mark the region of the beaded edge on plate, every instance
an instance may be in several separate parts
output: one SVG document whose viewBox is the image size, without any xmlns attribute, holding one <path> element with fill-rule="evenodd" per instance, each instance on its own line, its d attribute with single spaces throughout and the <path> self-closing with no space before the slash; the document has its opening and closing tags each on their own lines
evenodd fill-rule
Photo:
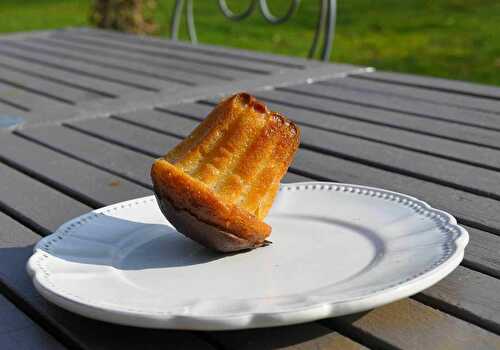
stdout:
<svg viewBox="0 0 500 350">
<path fill-rule="evenodd" d="M 398 282 L 380 289 L 372 293 L 379 293 L 408 282 L 417 278 L 432 270 L 443 263 L 456 253 L 458 246 L 455 241 L 460 237 L 461 231 L 458 224 L 449 222 L 452 216 L 430 206 L 421 200 L 413 199 L 408 196 L 384 190 L 356 185 L 338 184 L 296 183 L 298 184 L 281 184 L 279 191 L 329 191 L 344 192 L 372 197 L 395 202 L 410 208 L 417 214 L 425 216 L 435 223 L 437 228 L 449 236 L 443 247 L 443 256 L 424 270 Z M 72 220 L 58 228 L 53 234 L 43 239 L 34 249 L 40 249 L 38 258 L 35 263 L 36 267 L 33 278 L 37 277 L 40 271 L 46 282 L 63 295 L 70 296 L 75 299 L 95 305 L 117 307 L 117 305 L 86 299 L 60 289 L 49 279 L 51 273 L 41 264 L 48 258 L 52 248 L 74 230 L 93 220 L 120 209 L 136 206 L 157 201 L 153 195 L 136 200 L 131 200 L 99 209 Z M 174 313 L 158 311 L 154 312 L 120 306 L 120 309 L 131 312 L 175 316 Z M 320 304 L 336 304 L 324 302 Z M 49 240 L 50 236 L 55 236 Z"/>
</svg>

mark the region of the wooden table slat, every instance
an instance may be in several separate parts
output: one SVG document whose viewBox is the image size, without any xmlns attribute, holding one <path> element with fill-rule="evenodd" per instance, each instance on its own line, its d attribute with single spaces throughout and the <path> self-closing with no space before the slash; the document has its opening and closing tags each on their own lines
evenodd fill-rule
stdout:
<svg viewBox="0 0 500 350">
<path fill-rule="evenodd" d="M 22 216 L 23 220 L 32 226 L 36 227 L 38 231 L 48 233 L 54 230 L 68 219 L 82 214 L 91 210 L 89 206 L 85 205 L 62 193 L 37 181 L 14 169 L 0 163 L 0 190 L 2 194 L 0 198 L 0 209 L 9 211 Z"/>
<path fill-rule="evenodd" d="M 193 120 L 163 113 L 159 111 L 148 110 L 118 116 L 131 125 L 105 118 L 72 123 L 72 127 L 106 140 L 154 157 L 162 155 L 177 142 L 178 138 L 188 134 L 197 123 Z M 414 195 L 418 196 L 418 189 L 422 187 L 425 192 L 434 194 L 431 203 L 456 213 L 461 203 L 470 202 L 465 211 L 465 217 L 469 220 L 482 220 L 477 218 L 487 208 L 494 211 L 495 205 L 491 202 L 485 206 L 481 205 L 483 198 L 465 193 L 460 193 L 442 186 L 417 180 L 409 180 L 405 177 L 383 171 L 377 172 L 381 178 L 389 179 L 381 185 L 370 180 L 372 185 L 390 188 L 391 178 L 402 179 L 394 182 L 402 184 L 392 190 L 405 191 L 403 185 L 407 183 L 415 185 Z M 500 249 L 500 239 L 496 236 L 472 227 L 468 227 L 472 237 L 470 245 L 466 255 L 466 261 L 474 266 L 483 270 L 489 274 L 500 275 L 500 261 L 497 257 L 497 253 Z M 320 176 L 349 182 L 349 172 L 344 176 L 336 174 L 341 169 L 334 169 L 331 174 L 320 173 Z M 300 158 L 305 153 L 304 157 L 310 156 L 318 158 L 318 162 L 330 162 L 328 156 L 320 155 L 302 149 L 298 154 Z M 177 133 L 177 138 L 162 134 L 162 130 L 169 130 Z M 307 168 L 297 167 L 301 164 L 296 161 L 292 169 L 307 172 Z M 456 200 L 446 200 L 452 193 Z M 145 125 L 147 129 L 141 128 L 141 125 Z M 364 184 L 362 179 L 358 183 Z M 346 163 L 352 168 L 351 163 Z M 170 108 L 173 110 L 182 108 Z M 352 172 L 356 172 L 355 167 Z"/>
<path fill-rule="evenodd" d="M 483 336 L 484 336 L 484 335 L 483 334 Z"/>
<path fill-rule="evenodd" d="M 286 345 L 288 349 L 314 349 L 325 346 L 346 346 L 346 349 L 366 349 L 351 340 L 334 332 L 330 329 L 315 323 L 310 323 L 298 326 L 275 328 L 271 330 L 220 332 L 212 332 L 204 336 L 200 336 L 200 332 L 189 332 L 145 329 L 115 325 L 92 320 L 66 311 L 49 303 L 36 292 L 31 281 L 25 272 L 24 266 L 31 253 L 33 244 L 37 242 L 39 238 L 36 234 L 0 212 L 0 283 L 8 287 L 11 292 L 15 294 L 31 313 L 73 343 L 83 348 L 94 349 L 135 349 L 154 348 L 168 346 L 183 349 L 214 349 L 211 345 L 202 339 L 216 339 L 215 344 L 225 344 L 225 349 L 240 349 L 242 345 L 235 342 L 235 337 L 244 341 L 246 345 L 258 344 L 261 349 L 276 348 L 280 345 Z M 294 336 L 283 342 L 293 332 Z"/>
<path fill-rule="evenodd" d="M 143 155 L 108 143 L 95 138 L 90 137 L 74 130 L 60 126 L 50 126 L 46 127 L 37 127 L 25 128 L 17 132 L 59 151 L 68 154 L 77 159 L 81 159 L 87 163 L 100 167 L 105 168 L 119 176 L 138 183 L 143 186 L 148 188 L 152 188 L 150 177 L 150 168 L 153 161 L 152 157 Z"/>
<path fill-rule="evenodd" d="M 3 350 L 28 349 L 38 349 L 42 350 L 57 349 L 65 349 L 65 347 L 52 336 L 42 329 L 4 297 L 0 293 L 0 313 L 1 317 L 0 328 L 0 345 Z"/>
<path fill-rule="evenodd" d="M 332 319 L 323 322 L 326 324 L 344 331 L 348 334 L 354 334 L 359 337 L 372 340 L 377 345 L 381 347 L 389 346 L 397 348 L 412 349 L 495 349 L 500 347 L 500 336 L 489 332 L 442 312 L 436 310 L 411 299 L 403 299 L 403 300 L 380 307 L 351 323 L 348 318 Z"/>
<path fill-rule="evenodd" d="M 395 84 L 427 88 L 431 90 L 438 90 L 459 93 L 473 96 L 486 97 L 496 99 L 500 99 L 500 88 L 498 87 L 478 84 L 468 82 L 423 76 L 383 71 L 378 71 L 366 76 L 357 76 L 357 78 L 364 78 L 372 80 L 376 80 L 386 82 L 391 82 Z"/>
<path fill-rule="evenodd" d="M 102 45 L 108 46 L 112 48 L 120 49 L 125 52 L 130 51 L 139 51 L 143 53 L 163 57 L 175 61 L 181 61 L 206 65 L 207 69 L 211 66 L 254 74 L 268 74 L 278 70 L 276 66 L 264 63 L 238 60 L 226 57 L 215 57 L 187 51 L 180 53 L 174 50 L 168 48 L 152 46 L 145 46 L 135 42 L 129 42 L 119 41 L 113 38 L 112 39 L 105 36 L 91 36 L 84 33 L 74 32 L 69 34 L 65 33 L 57 33 L 53 36 L 65 36 L 77 42 L 89 43 L 97 46 Z"/>
<path fill-rule="evenodd" d="M 97 207 L 133 198 L 141 197 L 150 194 L 149 190 L 125 179 L 94 167 L 55 151 L 15 135 L 3 135 L 0 139 L 1 159 L 31 174 L 40 180 L 46 182 L 67 194 L 93 207 Z"/>
<path fill-rule="evenodd" d="M 20 43 L 16 42 L 15 45 L 0 41 L 0 49 L 7 49 L 15 54 L 22 59 L 41 64 L 62 70 L 67 70 L 71 72 L 129 86 L 142 91 L 159 91 L 163 89 L 180 86 L 175 83 L 170 83 L 154 78 L 149 77 L 137 72 L 127 71 L 125 66 L 122 68 L 112 67 L 108 65 L 105 66 L 98 62 L 94 63 L 86 62 L 84 58 L 80 58 L 76 55 L 64 54 L 36 46 L 31 43 L 24 42 Z"/>
<path fill-rule="evenodd" d="M 350 159 L 384 169 L 457 188 L 469 192 L 500 199 L 500 188 L 495 188 L 500 182 L 500 173 L 496 171 L 485 169 L 454 161 L 396 147 L 337 133 L 333 134 L 330 132 L 301 125 L 302 133 L 302 147 L 317 150 L 344 158 Z"/>
<path fill-rule="evenodd" d="M 11 287 L 23 295 L 23 300 L 27 300 L 32 307 L 46 309 L 41 313 L 46 317 L 64 317 L 64 324 L 56 323 L 59 327 L 64 326 L 67 333 L 69 326 L 74 333 L 74 324 L 78 323 L 78 332 L 72 335 L 77 338 L 88 338 L 89 326 L 96 322 L 73 315 L 56 307 L 49 305 L 34 292 L 24 272 L 19 274 L 19 266 L 26 260 L 30 253 L 24 249 L 17 248 L 0 256 L 0 260 L 6 260 L 10 264 L 0 264 L 0 275 L 2 279 L 16 282 Z M 412 327 L 427 327 L 423 322 L 431 318 L 435 329 L 445 327 L 453 332 L 459 331 L 464 332 L 471 337 L 476 337 L 490 345 L 499 341 L 499 337 L 447 315 L 412 301 L 400 301 L 407 303 L 412 307 L 408 310 L 403 310 L 403 317 L 414 317 Z M 391 307 L 392 304 L 371 312 L 362 318 L 369 320 L 361 324 L 355 322 L 353 327 L 349 318 L 335 319 L 335 328 L 340 324 L 340 329 L 345 329 L 347 334 L 353 334 L 360 333 L 367 334 L 374 332 L 371 336 L 376 339 L 375 342 L 386 342 L 390 344 L 398 344 L 401 340 L 386 329 L 372 329 L 370 319 L 374 317 L 384 317 L 379 315 L 385 309 Z M 262 338 L 261 342 L 271 341 L 271 343 L 276 342 L 280 337 L 267 339 L 263 336 L 258 336 L 255 338 Z M 421 339 L 428 342 L 433 339 L 434 334 L 430 334 L 429 338 L 422 332 Z M 384 319 L 388 322 L 395 321 L 386 319 L 396 317 L 391 313 L 386 311 Z M 106 325 L 106 327 L 98 326 L 104 330 L 108 330 L 121 326 Z M 317 326 L 313 325 L 306 333 L 318 332 Z M 332 341 L 327 338 L 317 338 L 317 342 Z M 288 334 L 287 327 L 281 329 L 284 334 Z M 133 348 L 136 343 L 130 343 L 128 347 Z M 68 321 L 69 316 L 78 319 Z M 108 338 L 100 340 L 106 344 Z M 10 246 L 16 245 L 9 239 Z M 264 336 L 269 331 L 262 330 Z M 14 237 L 23 237 L 19 233 Z M 12 265 L 17 266 L 17 271 Z M 376 312 L 376 316 L 370 315 Z M 27 239 L 23 238 L 24 244 Z M 162 334 L 168 333 L 163 330 Z M 174 334 L 179 335 L 176 331 Z M 140 338 L 135 340 L 140 341 Z"/>
<path fill-rule="evenodd" d="M 31 76 L 24 73 L 14 71 L 8 68 L 0 67 L 0 81 L 12 85 L 21 89 L 39 94 L 43 96 L 47 96 L 52 99 L 65 101 L 65 103 L 75 104 L 78 102 L 106 98 L 106 96 L 90 91 L 69 86 L 37 77 Z"/>
<path fill-rule="evenodd" d="M 316 323 L 305 324 L 283 327 L 247 330 L 234 332 L 213 332 L 209 335 L 226 349 L 250 350 L 257 349 L 311 350 L 326 349 L 360 350 L 368 348 L 338 333 L 334 332 L 329 328 Z"/>
<path fill-rule="evenodd" d="M 310 173 L 319 178 L 332 179 L 343 182 L 355 183 L 389 189 L 425 199 L 429 203 L 434 206 L 448 211 L 458 218 L 465 224 L 496 233 L 500 233 L 500 219 L 493 215 L 499 201 L 430 182 L 366 165 L 353 161 L 335 157 L 308 150 L 301 150 L 297 155 L 291 169 L 297 169 L 305 174 Z"/>
<path fill-rule="evenodd" d="M 89 54 L 93 54 L 93 59 L 103 56 L 110 57 L 109 61 L 118 65 L 129 64 L 138 70 L 151 74 L 161 76 L 181 79 L 201 84 L 211 82 L 232 80 L 236 78 L 248 78 L 253 76 L 252 74 L 235 70 L 219 67 L 208 66 L 203 64 L 190 62 L 173 62 L 163 57 L 155 56 L 138 51 L 127 51 L 126 56 L 127 60 L 124 62 L 124 51 L 113 47 L 91 44 L 85 42 L 75 41 L 71 38 L 63 36 L 55 36 L 49 39 L 37 40 L 53 47 L 64 47 L 76 51 Z"/>
<path fill-rule="evenodd" d="M 314 161 L 306 166 L 300 168 L 297 170 L 314 173 L 323 168 L 331 168 L 331 173 L 327 172 L 322 172 L 321 176 L 335 179 L 332 174 L 340 170 L 345 171 L 354 167 L 360 167 L 368 169 L 370 173 L 385 174 L 381 176 L 386 179 L 390 175 L 391 179 L 401 179 L 402 188 L 393 188 L 394 190 L 407 193 L 412 189 L 404 187 L 405 183 L 424 183 L 423 187 L 418 185 L 412 193 L 416 196 L 430 195 L 427 200 L 436 200 L 436 205 L 444 209 L 450 210 L 456 215 L 466 214 L 461 217 L 469 221 L 471 214 L 475 217 L 474 222 L 482 222 L 480 217 L 484 218 L 488 217 L 490 221 L 489 227 L 495 228 L 495 231 L 499 232 L 500 224 L 492 215 L 488 216 L 485 211 L 492 213 L 493 207 L 497 205 L 497 201 L 482 197 L 474 194 L 456 190 L 451 188 L 416 178 L 410 178 L 403 174 L 398 174 L 385 169 L 381 169 L 347 160 L 332 157 L 315 152 L 304 150 L 299 152 L 297 158 L 307 160 L 299 155 L 303 154 L 311 156 L 311 160 L 318 158 L 324 158 L 323 162 L 327 162 L 327 159 L 335 159 L 335 161 L 342 162 L 350 165 L 345 169 L 337 169 L 324 164 L 318 159 L 318 164 Z M 194 119 L 202 120 L 198 110 L 204 108 L 199 106 L 193 107 L 187 107 L 187 105 L 177 107 L 171 106 L 165 107 L 170 110 L 179 109 L 196 108 L 198 114 L 190 116 L 193 119 L 186 119 L 181 124 L 175 116 L 168 118 L 164 116 L 141 118 L 139 122 L 159 131 L 166 130 L 170 132 L 177 131 L 177 135 L 184 137 L 197 123 Z M 383 185 L 377 186 L 380 187 L 390 188 L 395 185 L 390 181 L 384 181 L 377 176 L 373 179 L 382 180 Z M 353 169 L 351 179 L 358 179 L 361 174 L 356 174 L 356 170 Z M 343 178 L 336 178 L 340 181 L 352 182 L 348 175 Z M 459 202 L 454 202 L 448 198 L 467 198 L 467 202 L 463 199 Z M 331 146 L 332 140 L 340 136 L 336 135 L 328 140 L 327 145 Z M 302 136 L 303 140 L 309 129 L 306 129 Z M 294 168 L 299 164 L 296 158 L 293 167 Z M 356 148 L 357 139 L 353 139 L 353 144 Z M 138 115 L 140 112 L 128 114 L 131 116 Z M 390 157 L 386 162 L 393 161 L 394 157 Z M 484 209 L 478 211 L 476 205 Z M 416 170 L 426 171 L 425 168 Z M 348 148 L 345 152 L 352 152 Z M 436 189 L 440 189 L 437 196 Z M 374 159 L 380 158 L 377 154 Z M 429 188 L 429 193 L 424 189 Z M 468 206 L 474 202 L 474 206 Z M 361 181 L 359 183 L 363 184 L 365 182 Z"/>
<path fill-rule="evenodd" d="M 232 47 L 230 48 L 202 43 L 194 44 L 180 41 L 166 40 L 150 36 L 141 36 L 125 33 L 121 33 L 93 28 L 75 28 L 61 31 L 64 33 L 77 34 L 84 34 L 88 36 L 107 37 L 120 41 L 136 43 L 146 46 L 160 47 L 164 47 L 177 50 L 181 52 L 186 51 L 196 52 L 211 56 L 217 56 L 228 57 L 239 60 L 261 62 L 286 68 L 297 68 L 316 67 L 325 63 L 300 57 L 270 54 L 264 52 L 248 51 Z M 56 31 L 55 35 L 60 33 Z"/>
<path fill-rule="evenodd" d="M 461 225 L 466 228 L 470 235 L 471 239 L 466 249 L 465 259 L 465 263 L 467 266 L 485 273 L 496 278 L 500 278 L 500 257 L 498 253 L 500 250 L 500 240 L 498 235 L 495 235 L 476 228 L 465 225 Z"/>
<path fill-rule="evenodd" d="M 18 106 L 18 109 L 25 109 L 29 112 L 24 113 L 18 112 L 18 115 L 22 117 L 27 121 L 56 120 L 63 118 L 74 110 L 74 106 L 31 92 L 0 82 L 0 100 L 4 103 Z"/>
<path fill-rule="evenodd" d="M 351 90 L 331 85 L 327 85 L 319 84 L 306 84 L 298 85 L 282 88 L 282 90 L 291 92 L 302 99 L 302 96 L 307 96 L 316 97 L 318 101 L 326 101 L 330 100 L 346 102 L 379 109 L 385 111 L 395 111 L 422 117 L 428 119 L 444 120 L 453 123 L 480 127 L 488 129 L 500 130 L 500 118 L 496 114 L 473 110 L 468 110 L 458 107 L 441 104 L 431 103 L 419 100 L 389 95 L 384 95 L 356 90 Z"/>
<path fill-rule="evenodd" d="M 433 286 L 416 295 L 416 299 L 456 315 L 463 319 L 481 326 L 494 332 L 500 335 L 500 297 L 498 292 L 500 291 L 500 280 L 496 278 L 480 273 L 462 266 L 460 266 L 441 281 Z"/>
<path fill-rule="evenodd" d="M 162 156 L 180 140 L 175 134 L 169 135 L 161 134 L 153 132 L 149 132 L 141 127 L 132 127 L 127 124 L 136 122 L 134 117 L 131 117 L 134 113 L 119 115 L 115 117 L 84 120 L 82 121 L 68 122 L 68 126 L 110 142 L 155 158 Z M 164 113 L 152 110 L 144 110 L 145 119 L 149 119 L 155 114 L 159 114 L 158 118 L 164 118 Z M 192 128 L 192 121 L 185 121 L 185 119 L 180 119 L 179 127 L 182 127 L 183 121 L 187 128 Z M 142 139 L 145 136 L 149 136 L 147 140 Z M 142 126 L 141 121 L 136 124 Z M 154 126 L 149 128 L 154 130 Z"/>
<path fill-rule="evenodd" d="M 105 95 L 111 97 L 128 94 L 137 91 L 137 89 L 123 85 L 108 81 L 54 68 L 45 65 L 16 58 L 15 53 L 12 57 L 8 57 L 9 51 L 0 48 L 0 65 L 5 68 L 20 72 L 47 80 L 58 82 L 65 85 L 78 87 L 101 95 Z"/>
<path fill-rule="evenodd" d="M 359 79 L 355 76 L 342 79 L 337 81 L 333 80 L 327 82 L 323 85 L 339 87 L 349 90 L 378 94 L 384 96 L 391 96 L 400 97 L 413 100 L 430 102 L 440 104 L 454 106 L 466 110 L 500 111 L 500 100 L 494 100 L 490 98 L 486 98 L 466 95 L 449 92 L 445 92 L 437 90 L 384 82 L 366 79 Z"/>
<path fill-rule="evenodd" d="M 149 88 L 149 90 L 156 89 L 160 90 L 176 88 L 195 85 L 193 83 L 183 79 L 178 79 L 167 74 L 161 76 L 153 72 L 135 68 L 133 63 L 126 60 L 116 60 L 103 56 L 98 56 L 75 50 L 66 48 L 61 46 L 48 45 L 43 41 L 47 39 L 35 39 L 18 42 L 13 46 L 23 49 L 26 48 L 40 53 L 67 59 L 66 62 L 74 66 L 78 69 L 82 66 L 86 67 L 93 66 L 96 72 L 100 71 L 113 77 L 119 77 L 123 80 L 129 80 L 133 83 L 140 83 Z M 145 66 L 139 65 L 143 68 Z"/>
<path fill-rule="evenodd" d="M 134 139 L 141 143 L 141 147 L 146 148 L 149 153 L 153 153 L 157 152 L 156 147 L 163 142 L 168 143 L 168 147 L 172 146 L 181 139 L 176 139 L 170 136 L 164 135 L 147 130 L 142 130 L 142 137 L 140 129 L 130 125 L 124 124 L 120 126 L 118 121 L 114 121 L 111 119 L 100 119 L 72 124 L 79 129 L 94 135 L 100 136 L 104 139 L 109 140 L 118 139 L 125 135 L 127 140 Z M 498 268 L 494 271 L 499 274 L 498 261 L 492 265 L 487 260 L 492 259 L 496 259 L 496 252 L 500 247 L 500 237 L 498 237 L 475 229 L 471 234 L 471 244 L 472 250 L 467 250 L 466 255 L 466 261 L 474 261 L 476 265 L 486 264 L 491 269 Z M 481 309 L 478 311 L 473 307 L 476 302 L 475 298 L 482 299 L 485 293 L 494 293 L 488 297 L 489 305 L 493 304 L 495 300 L 499 299 L 496 294 L 493 287 L 488 292 L 479 290 L 475 293 L 468 293 L 466 298 L 470 298 L 469 313 L 473 315 L 473 319 L 482 321 L 491 326 L 500 322 L 490 310 Z M 495 280 L 491 277 L 475 272 L 472 273 L 483 281 Z M 122 159 L 123 155 L 117 152 L 114 152 L 110 157 L 117 159 Z M 482 246 L 487 243 L 492 251 L 487 251 Z M 478 283 L 474 285 L 477 288 L 482 284 Z M 80 140 L 84 143 L 90 143 L 90 141 Z M 127 133 L 126 129 L 135 129 Z M 441 297 L 447 301 L 446 296 Z M 114 146 L 115 151 L 119 151 Z M 66 147 L 64 144 L 60 147 Z M 456 301 L 452 299 L 451 303 Z M 443 283 L 447 284 L 446 280 Z"/>
<path fill-rule="evenodd" d="M 0 99 L 0 115 L 7 116 L 14 116 L 29 113 L 29 109 L 26 107 L 20 106 L 15 104 L 8 101 L 4 101 L 1 96 Z"/>
<path fill-rule="evenodd" d="M 72 29 L 0 37 L 0 114 L 22 117 L 27 124 L 19 126 L 14 131 L 0 130 L 0 309 L 13 320 L 24 317 L 28 327 L 0 323 L 0 348 L 14 344 L 31 348 L 50 339 L 58 346 L 89 349 L 162 347 L 216 349 L 285 348 L 289 349 L 344 348 L 418 349 L 423 348 L 500 348 L 500 219 L 497 214 L 500 194 L 500 88 L 432 78 L 382 72 L 359 75 L 362 70 L 346 65 L 333 65 L 296 58 L 141 37 L 93 29 Z M 285 113 L 301 125 L 303 142 L 284 181 L 329 180 L 375 186 L 413 195 L 454 215 L 470 232 L 470 242 L 461 265 L 437 284 L 408 299 L 401 300 L 366 313 L 293 326 L 232 332 L 188 332 L 136 329 L 90 320 L 51 305 L 36 292 L 24 268 L 34 243 L 66 221 L 96 207 L 151 194 L 149 170 L 152 161 L 186 136 L 209 112 L 216 101 L 208 96 L 227 94 L 232 89 L 247 89 L 268 102 L 270 108 Z M 195 103 L 177 103 L 207 98 Z"/>
<path fill-rule="evenodd" d="M 405 130 L 425 135 L 429 135 L 466 143 L 481 145 L 500 149 L 500 139 L 496 131 L 475 127 L 451 123 L 445 120 L 439 120 L 426 118 L 398 112 L 390 111 L 344 102 L 323 99 L 316 97 L 301 95 L 300 102 L 296 101 L 297 95 L 282 90 L 266 91 L 265 93 L 255 92 L 259 97 L 268 102 L 273 102 L 295 109 L 294 115 L 301 113 L 315 112 L 335 118 L 340 118 L 378 125 L 390 127 L 400 130 Z"/>
<path fill-rule="evenodd" d="M 177 64 L 170 64 L 161 58 L 131 51 L 126 53 L 118 52 L 112 48 L 79 43 L 66 38 L 61 38 L 57 40 L 51 39 L 42 39 L 32 40 L 36 43 L 42 43 L 50 48 L 67 49 L 70 53 L 78 52 L 81 56 L 89 59 L 89 62 L 100 62 L 118 67 L 125 67 L 130 70 L 131 69 L 151 77 L 180 83 L 189 86 L 194 85 L 211 84 L 227 80 L 232 80 L 227 73 L 224 75 L 209 71 L 204 66 L 205 73 L 202 68 L 196 69 L 185 69 L 181 66 L 177 67 Z"/>
<path fill-rule="evenodd" d="M 50 303 L 36 291 L 30 277 L 26 274 L 25 265 L 33 250 L 33 246 L 40 237 L 32 231 L 0 212 L 0 287 L 8 288 L 9 293 L 18 299 L 18 305 L 23 307 L 29 315 L 50 328 L 72 348 L 93 349 L 134 349 L 157 348 L 168 346 L 181 349 L 214 349 L 211 345 L 189 332 L 144 329 L 115 325 L 92 320 L 64 310 Z M 49 207 L 57 205 L 57 201 L 47 197 L 46 206 Z M 69 214 L 63 221 L 73 218 Z M 54 227 L 61 223 L 53 223 Z M 2 342 L 0 346 L 4 350 Z"/>
<path fill-rule="evenodd" d="M 271 102 L 266 102 L 267 106 L 272 110 L 279 111 L 297 122 L 310 127 L 322 129 L 333 132 L 339 132 L 354 136 L 419 152 L 443 157 L 449 159 L 470 164 L 477 166 L 490 168 L 496 170 L 500 170 L 500 150 L 493 149 L 442 138 L 394 128 L 386 126 L 363 122 L 349 118 L 345 118 L 318 112 L 294 108 L 281 103 Z M 260 98 L 266 95 L 264 92 L 255 94 Z M 208 101 L 212 104 L 215 103 L 213 99 Z M 205 112 L 200 109 L 200 113 Z"/>
</svg>

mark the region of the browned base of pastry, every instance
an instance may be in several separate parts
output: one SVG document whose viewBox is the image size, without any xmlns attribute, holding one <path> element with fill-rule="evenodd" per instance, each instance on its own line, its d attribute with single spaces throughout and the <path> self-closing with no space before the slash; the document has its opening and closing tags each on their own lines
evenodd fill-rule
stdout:
<svg viewBox="0 0 500 350">
<path fill-rule="evenodd" d="M 247 240 L 222 230 L 212 225 L 206 223 L 200 220 L 185 210 L 179 210 L 173 206 L 168 200 L 156 197 L 160 208 L 162 212 L 169 221 L 179 232 L 204 246 L 211 248 L 217 251 L 224 253 L 252 249 L 270 244 L 270 241 L 259 241 L 261 242 Z"/>
<path fill-rule="evenodd" d="M 278 113 L 269 111 L 263 103 L 246 93 L 239 93 L 221 102 L 191 134 L 163 157 L 154 161 L 151 171 L 154 190 L 163 213 L 179 232 L 203 245 L 222 252 L 228 252 L 254 248 L 264 245 L 271 232 L 271 227 L 263 221 L 269 210 L 279 189 L 281 179 L 286 172 L 299 145 L 300 131 L 294 123 Z"/>
</svg>

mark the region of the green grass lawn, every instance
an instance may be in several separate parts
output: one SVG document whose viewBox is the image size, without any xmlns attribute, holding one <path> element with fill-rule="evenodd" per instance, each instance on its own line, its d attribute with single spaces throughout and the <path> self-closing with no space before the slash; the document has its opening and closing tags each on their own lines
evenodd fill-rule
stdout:
<svg viewBox="0 0 500 350">
<path fill-rule="evenodd" d="M 374 66 L 380 69 L 420 74 L 500 85 L 500 0 L 339 0 L 337 28 L 332 61 Z M 224 19 L 217 9 L 216 0 L 195 0 L 195 11 L 199 39 L 203 42 L 290 55 L 305 56 L 313 36 L 318 0 L 303 0 L 299 11 L 291 21 L 284 25 L 274 26 L 266 23 L 257 13 L 243 22 L 232 22 Z M 89 0 L 0 0 L 0 32 L 11 32 L 87 25 Z M 159 35 L 168 35 L 168 26 L 173 0 L 161 0 L 154 16 L 160 25 Z M 271 8 L 277 10 L 286 8 L 290 0 L 270 0 Z M 236 9 L 244 7 L 248 1 L 234 0 L 228 2 Z"/>
</svg>

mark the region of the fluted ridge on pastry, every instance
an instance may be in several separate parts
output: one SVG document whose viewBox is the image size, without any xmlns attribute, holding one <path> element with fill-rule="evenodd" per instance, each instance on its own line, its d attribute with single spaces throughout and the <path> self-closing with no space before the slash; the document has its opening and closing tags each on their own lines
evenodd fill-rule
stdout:
<svg viewBox="0 0 500 350">
<path fill-rule="evenodd" d="M 216 193 L 222 201 L 239 205 L 262 220 L 266 215 L 272 204 L 281 179 L 284 175 L 297 148 L 300 135 L 298 128 L 279 113 L 269 111 L 265 105 L 246 93 L 241 93 L 231 97 L 217 105 L 202 123 L 188 137 L 165 156 L 167 160 L 194 178 L 202 182 Z"/>
</svg>

